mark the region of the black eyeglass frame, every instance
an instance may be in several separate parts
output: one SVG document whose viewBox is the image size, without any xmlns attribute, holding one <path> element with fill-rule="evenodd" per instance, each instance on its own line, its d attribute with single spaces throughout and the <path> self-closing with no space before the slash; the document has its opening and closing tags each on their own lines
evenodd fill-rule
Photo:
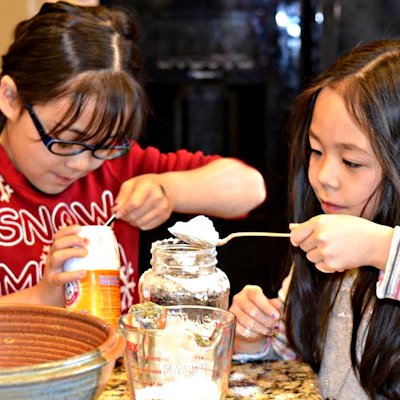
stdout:
<svg viewBox="0 0 400 400">
<path fill-rule="evenodd" d="M 27 110 L 31 118 L 34 125 L 38 132 L 42 142 L 47 148 L 50 152 L 57 155 L 66 157 L 80 154 L 85 151 L 91 151 L 93 157 L 97 159 L 104 160 L 109 160 L 121 157 L 130 151 L 130 147 L 128 139 L 125 140 L 126 144 L 123 145 L 102 147 L 89 145 L 83 142 L 77 141 L 69 141 L 58 139 L 52 137 L 47 133 L 34 110 L 33 106 L 27 101 L 24 104 L 25 109 Z M 81 148 L 74 151 L 70 154 L 66 154 L 55 152 L 52 148 L 54 144 L 77 145 L 81 146 Z M 116 150 L 116 152 L 109 156 L 100 156 L 95 152 L 99 150 Z"/>
</svg>

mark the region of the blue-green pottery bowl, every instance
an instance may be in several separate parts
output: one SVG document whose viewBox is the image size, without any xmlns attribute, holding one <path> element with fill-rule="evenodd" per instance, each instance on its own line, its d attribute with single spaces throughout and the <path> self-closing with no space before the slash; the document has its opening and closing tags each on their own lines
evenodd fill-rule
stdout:
<svg viewBox="0 0 400 400">
<path fill-rule="evenodd" d="M 0 304 L 0 399 L 15 400 L 85 400 L 96 399 L 102 392 L 111 374 L 117 358 L 121 357 L 125 346 L 123 337 L 109 324 L 93 316 L 72 311 L 63 308 L 34 305 Z"/>
</svg>

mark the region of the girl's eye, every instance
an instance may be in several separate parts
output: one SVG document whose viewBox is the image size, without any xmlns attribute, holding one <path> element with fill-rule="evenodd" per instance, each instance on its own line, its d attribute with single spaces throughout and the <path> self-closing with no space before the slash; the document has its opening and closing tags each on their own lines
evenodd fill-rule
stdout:
<svg viewBox="0 0 400 400">
<path fill-rule="evenodd" d="M 64 149 L 68 149 L 74 146 L 75 145 L 67 142 L 58 142 L 57 145 L 60 148 Z"/>
<path fill-rule="evenodd" d="M 350 168 L 357 169 L 355 168 L 360 168 L 362 165 L 358 163 L 353 162 L 345 159 L 343 159 L 343 163 Z"/>
<path fill-rule="evenodd" d="M 310 155 L 313 155 L 318 156 L 322 155 L 322 152 L 318 150 L 311 148 L 310 149 Z"/>
</svg>

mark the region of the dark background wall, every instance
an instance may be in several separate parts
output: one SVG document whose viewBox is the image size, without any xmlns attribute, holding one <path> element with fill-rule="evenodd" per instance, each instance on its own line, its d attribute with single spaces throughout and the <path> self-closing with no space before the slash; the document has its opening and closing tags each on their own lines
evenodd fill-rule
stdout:
<svg viewBox="0 0 400 400">
<path fill-rule="evenodd" d="M 342 52 L 362 42 L 400 34 L 400 0 L 208 0 L 102 0 L 105 5 L 119 5 L 136 10 L 141 27 L 141 46 L 145 58 L 146 88 L 152 103 L 153 112 L 140 141 L 142 145 L 154 145 L 165 151 L 173 151 L 180 148 L 237 157 L 259 169 L 264 175 L 268 188 L 268 201 L 245 218 L 232 221 L 212 219 L 222 237 L 234 231 L 287 231 L 287 139 L 284 128 L 293 98 L 310 79 L 327 66 Z M 233 295 L 247 283 L 260 284 L 270 296 L 275 293 L 288 269 L 285 267 L 289 244 L 287 239 L 241 238 L 232 241 L 218 251 L 219 267 L 229 275 Z M 151 242 L 171 236 L 166 229 L 175 222 L 192 216 L 173 215 L 169 222 L 154 230 L 141 233 L 140 269 L 145 271 L 149 266 Z"/>
</svg>

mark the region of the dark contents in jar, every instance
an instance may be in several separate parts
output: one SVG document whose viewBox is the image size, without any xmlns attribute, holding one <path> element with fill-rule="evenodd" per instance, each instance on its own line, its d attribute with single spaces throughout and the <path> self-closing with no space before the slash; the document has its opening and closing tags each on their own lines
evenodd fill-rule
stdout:
<svg viewBox="0 0 400 400">
<path fill-rule="evenodd" d="M 181 292 L 176 291 L 172 293 L 159 287 L 157 291 L 152 290 L 150 295 L 150 299 L 145 301 L 150 301 L 163 306 L 178 305 L 184 304 L 187 305 L 199 305 L 227 309 L 229 300 L 229 289 L 223 293 L 219 292 L 218 293 L 214 292 L 201 293 L 201 292 L 195 294 L 187 291 Z"/>
</svg>

